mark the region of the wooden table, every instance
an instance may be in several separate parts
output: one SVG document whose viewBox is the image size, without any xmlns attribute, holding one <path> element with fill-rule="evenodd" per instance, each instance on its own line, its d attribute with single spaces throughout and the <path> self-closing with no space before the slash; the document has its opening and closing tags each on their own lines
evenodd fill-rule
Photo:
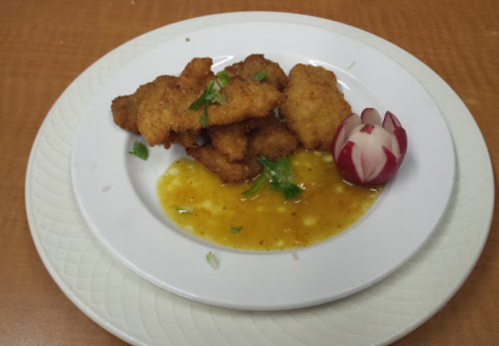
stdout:
<svg viewBox="0 0 499 346">
<path fill-rule="evenodd" d="M 0 180 L 0 345 L 120 345 L 124 343 L 97 325 L 76 308 L 53 281 L 38 256 L 29 231 L 24 204 L 24 186 L 27 161 L 36 134 L 50 107 L 73 80 L 97 59 L 128 40 L 159 27 L 190 18 L 217 13 L 240 11 L 279 11 L 305 14 L 334 20 L 360 28 L 390 41 L 416 56 L 434 70 L 456 91 L 474 116 L 486 140 L 494 166 L 499 164 L 499 127 L 497 121 L 499 102 L 499 2 L 494 0 L 472 1 L 461 0 L 381 1 L 342 0 L 280 1 L 261 0 L 245 1 L 212 0 L 208 2 L 197 0 L 172 1 L 134 0 L 83 1 L 78 0 L 1 0 L 0 5 L 0 141 L 1 145 Z M 499 250 L 499 226 L 496 206 L 490 235 L 482 255 L 470 277 L 450 302 L 428 322 L 394 344 L 402 345 L 499 345 L 499 339 Z"/>
</svg>

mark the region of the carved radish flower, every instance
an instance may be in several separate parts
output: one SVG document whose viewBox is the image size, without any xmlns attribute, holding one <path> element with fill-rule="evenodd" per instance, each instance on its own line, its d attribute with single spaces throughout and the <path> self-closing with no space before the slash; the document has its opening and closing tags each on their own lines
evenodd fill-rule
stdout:
<svg viewBox="0 0 499 346">
<path fill-rule="evenodd" d="M 358 185 L 376 185 L 385 183 L 395 175 L 405 156 L 407 148 L 407 134 L 394 114 L 386 112 L 383 122 L 377 110 L 373 108 L 365 108 L 360 117 L 354 113 L 348 116 L 339 126 L 332 142 L 332 154 L 338 170 L 345 180 Z"/>
</svg>

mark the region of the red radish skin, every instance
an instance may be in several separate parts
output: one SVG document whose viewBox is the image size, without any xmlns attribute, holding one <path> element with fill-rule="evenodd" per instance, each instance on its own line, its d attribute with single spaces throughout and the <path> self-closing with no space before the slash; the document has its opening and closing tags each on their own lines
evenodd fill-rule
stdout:
<svg viewBox="0 0 499 346">
<path fill-rule="evenodd" d="M 352 157 L 352 149 L 355 144 L 352 142 L 347 142 L 341 151 L 338 158 L 336 162 L 337 167 L 341 175 L 348 181 L 354 184 L 362 185 L 362 182 L 360 178 L 357 173 L 356 168 L 353 162 Z"/>
<path fill-rule="evenodd" d="M 406 153 L 408 144 L 406 131 L 402 127 L 397 117 L 391 112 L 387 111 L 382 123 L 378 111 L 373 108 L 367 108 L 362 112 L 360 117 L 354 113 L 350 114 L 339 126 L 333 140 L 331 149 L 334 161 L 340 173 L 346 181 L 356 185 L 371 186 L 383 184 L 389 181 L 396 173 L 403 161 Z M 359 137 L 361 133 L 364 136 L 377 136 L 369 140 L 365 137 Z M 364 170 L 371 166 L 372 174 Z M 377 144 L 379 149 L 373 148 Z M 379 153 L 373 157 L 374 152 Z M 392 141 L 387 139 L 392 136 Z M 367 176 L 370 174 L 376 176 Z"/>
</svg>

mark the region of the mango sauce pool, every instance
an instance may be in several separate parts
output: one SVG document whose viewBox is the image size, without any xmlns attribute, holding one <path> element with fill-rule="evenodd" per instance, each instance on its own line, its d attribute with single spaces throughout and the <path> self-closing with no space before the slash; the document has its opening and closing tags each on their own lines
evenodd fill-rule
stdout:
<svg viewBox="0 0 499 346">
<path fill-rule="evenodd" d="M 304 247 L 324 240 L 345 230 L 361 217 L 374 204 L 382 189 L 362 188 L 345 184 L 337 171 L 330 154 L 300 150 L 290 156 L 296 184 L 301 187 L 303 191 L 298 199 L 285 202 L 282 193 L 271 191 L 267 183 L 256 195 L 246 199 L 241 194 L 251 186 L 252 182 L 233 184 L 221 184 L 217 175 L 207 170 L 200 164 L 189 159 L 181 159 L 173 163 L 158 181 L 157 190 L 161 206 L 166 216 L 183 230 L 208 241 L 237 249 L 270 251 Z"/>
</svg>

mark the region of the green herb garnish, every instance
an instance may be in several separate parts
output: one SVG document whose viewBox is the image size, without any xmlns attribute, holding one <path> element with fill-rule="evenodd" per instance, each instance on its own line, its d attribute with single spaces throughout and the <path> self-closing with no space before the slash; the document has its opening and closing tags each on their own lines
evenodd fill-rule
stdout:
<svg viewBox="0 0 499 346">
<path fill-rule="evenodd" d="M 261 175 L 256 180 L 252 187 L 242 193 L 244 197 L 252 197 L 268 180 L 270 184 L 270 189 L 274 191 L 283 192 L 285 201 L 296 198 L 301 194 L 302 190 L 298 186 L 294 184 L 294 179 L 291 164 L 289 157 L 284 157 L 276 162 L 268 161 L 264 156 L 260 156 L 258 159 L 263 168 Z"/>
<path fill-rule="evenodd" d="M 129 151 L 128 153 L 136 156 L 144 160 L 147 160 L 148 156 L 148 150 L 146 146 L 139 140 L 136 140 L 134 143 L 133 147 L 133 151 Z"/>
<path fill-rule="evenodd" d="M 200 117 L 199 121 L 202 127 L 205 128 L 207 127 L 208 121 L 208 112 L 207 114 L 208 103 L 205 103 L 204 112 L 203 111 L 203 116 Z"/>
<path fill-rule="evenodd" d="M 264 69 L 263 71 L 255 73 L 253 78 L 258 81 L 260 82 L 264 82 L 266 78 L 266 74 Z"/>
<path fill-rule="evenodd" d="M 225 104 L 226 102 L 225 97 L 219 93 L 220 86 L 213 80 L 207 86 L 207 90 L 196 100 L 189 106 L 188 110 L 196 111 L 204 105 L 204 109 L 203 116 L 200 117 L 199 122 L 204 129 L 208 123 L 208 105 L 213 102 L 217 102 L 221 104 Z"/>
<path fill-rule="evenodd" d="M 225 87 L 229 82 L 230 78 L 226 71 L 224 70 L 217 73 L 218 81 L 221 87 Z"/>
<path fill-rule="evenodd" d="M 256 180 L 254 184 L 247 190 L 241 194 L 245 197 L 250 197 L 257 193 L 258 192 L 268 180 L 268 177 L 264 169 L 261 174 Z"/>
<path fill-rule="evenodd" d="M 205 104 L 205 98 L 206 90 L 200 97 L 189 106 L 188 110 L 196 111 L 200 108 Z"/>
<path fill-rule="evenodd" d="M 242 226 L 237 228 L 236 227 L 232 227 L 228 230 L 232 233 L 239 233 L 242 229 L 243 227 Z"/>
<path fill-rule="evenodd" d="M 206 259 L 207 261 L 213 269 L 217 269 L 218 267 L 218 263 L 215 256 L 213 255 L 211 251 L 206 255 Z"/>
<path fill-rule="evenodd" d="M 279 106 L 277 106 L 277 107 L 273 109 L 274 116 L 278 118 L 279 118 Z"/>
<path fill-rule="evenodd" d="M 191 215 L 193 214 L 191 210 L 179 207 L 175 207 L 176 211 L 180 214 L 191 214 Z"/>
<path fill-rule="evenodd" d="M 185 40 L 187 41 L 185 42 L 189 42 L 190 40 L 191 39 L 187 37 Z"/>
</svg>

